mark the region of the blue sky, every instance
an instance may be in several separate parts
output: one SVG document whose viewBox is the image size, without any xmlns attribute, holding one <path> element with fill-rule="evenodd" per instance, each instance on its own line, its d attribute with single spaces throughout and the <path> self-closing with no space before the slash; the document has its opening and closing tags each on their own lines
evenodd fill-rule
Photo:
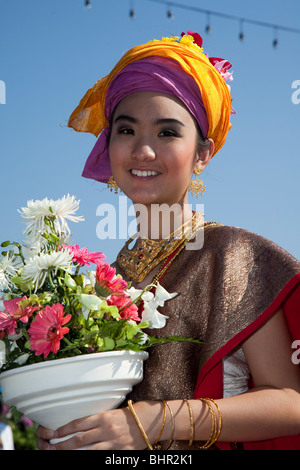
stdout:
<svg viewBox="0 0 300 470">
<path fill-rule="evenodd" d="M 111 262 L 125 240 L 99 240 L 96 231 L 99 220 L 96 208 L 103 203 L 116 205 L 118 199 L 101 184 L 81 178 L 81 172 L 86 158 L 95 142 L 95 136 L 77 133 L 66 127 L 67 119 L 87 89 L 108 72 L 123 53 L 136 44 L 164 36 L 177 35 L 188 29 L 199 32 L 204 38 L 203 48 L 209 55 L 226 58 L 233 63 L 234 80 L 231 84 L 233 101 L 237 114 L 232 117 L 232 127 L 225 145 L 202 175 L 208 191 L 201 200 L 190 199 L 192 204 L 203 203 L 207 220 L 215 220 L 224 224 L 242 227 L 271 239 L 299 258 L 300 254 L 299 179 L 300 172 L 299 151 L 300 105 L 292 103 L 292 83 L 300 79 L 300 34 L 278 30 L 278 48 L 271 47 L 274 36 L 273 28 L 266 28 L 251 24 L 244 23 L 244 42 L 239 40 L 239 21 L 210 16 L 211 33 L 206 35 L 207 15 L 172 7 L 174 20 L 167 20 L 167 6 L 147 0 L 112 0 L 108 2 L 91 0 L 92 9 L 85 9 L 83 0 L 0 0 L 0 79 L 5 85 L 5 105 L 0 94 L 0 141 L 1 173 L 0 240 L 22 240 L 22 227 L 17 210 L 26 204 L 28 199 L 57 198 L 69 193 L 81 200 L 79 214 L 85 217 L 84 223 L 70 225 L 74 242 L 93 251 L 104 251 Z M 298 0 L 275 1 L 271 0 L 201 0 L 177 1 L 214 11 L 299 29 L 300 4 Z M 136 15 L 133 21 L 129 16 L 129 10 L 133 5 Z M 121 209 L 123 216 L 128 214 L 129 203 Z"/>
</svg>

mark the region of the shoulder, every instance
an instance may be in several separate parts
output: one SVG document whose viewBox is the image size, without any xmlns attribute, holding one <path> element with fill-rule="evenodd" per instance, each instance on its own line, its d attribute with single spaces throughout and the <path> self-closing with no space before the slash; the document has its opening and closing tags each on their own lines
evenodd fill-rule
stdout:
<svg viewBox="0 0 300 470">
<path fill-rule="evenodd" d="M 220 248 L 232 246 L 237 247 L 241 245 L 246 245 L 264 249 L 277 250 L 281 252 L 290 255 L 285 250 L 278 245 L 272 241 L 260 235 L 245 229 L 233 226 L 208 226 L 204 231 L 204 243 L 206 242 L 210 244 L 217 244 Z"/>
<path fill-rule="evenodd" d="M 204 229 L 203 251 L 212 251 L 222 257 L 242 258 L 255 260 L 256 263 L 261 262 L 273 265 L 288 264 L 294 267 L 296 271 L 300 272 L 300 262 L 284 249 L 272 241 L 258 234 L 242 228 L 231 226 L 209 226 Z"/>
</svg>

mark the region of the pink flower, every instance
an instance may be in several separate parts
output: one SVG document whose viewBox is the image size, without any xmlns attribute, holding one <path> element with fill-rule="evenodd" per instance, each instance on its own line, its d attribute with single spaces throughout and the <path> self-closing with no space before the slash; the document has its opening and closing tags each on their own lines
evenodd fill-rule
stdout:
<svg viewBox="0 0 300 470">
<path fill-rule="evenodd" d="M 40 355 L 44 354 L 45 359 L 51 351 L 56 354 L 60 348 L 60 341 L 69 331 L 69 327 L 63 327 L 71 318 L 71 314 L 67 314 L 64 318 L 64 312 L 63 305 L 58 303 L 51 306 L 47 305 L 44 310 L 41 310 L 32 323 L 28 331 L 31 350 L 36 350 L 35 355 Z"/>
<path fill-rule="evenodd" d="M 77 244 L 73 246 L 71 245 L 63 245 L 63 248 L 69 251 L 69 253 L 73 255 L 73 262 L 78 264 L 80 266 L 87 265 L 85 266 L 90 266 L 90 262 L 96 264 L 106 257 L 102 252 L 92 252 L 88 253 L 86 247 L 81 249 L 80 249 L 78 245 Z"/>
<path fill-rule="evenodd" d="M 225 81 L 225 82 L 229 80 L 232 81 L 233 79 L 232 74 L 233 76 L 233 72 L 229 72 L 228 70 L 232 67 L 232 64 L 228 61 L 224 59 L 214 57 L 210 57 L 209 60 L 214 67 L 221 75 Z M 232 106 L 231 107 L 231 114 L 236 114 L 236 112 Z M 227 85 L 229 89 L 230 89 L 230 85 Z"/>
<path fill-rule="evenodd" d="M 201 36 L 197 33 L 196 32 L 192 32 L 188 30 L 187 33 L 182 32 L 184 33 L 181 34 L 182 38 L 185 34 L 192 36 L 194 39 L 194 43 L 198 45 L 201 49 L 203 41 L 203 40 Z"/>
<path fill-rule="evenodd" d="M 19 305 L 23 301 L 28 299 L 25 295 L 24 297 L 11 299 L 3 302 L 5 308 L 4 312 L 0 312 L 0 330 L 7 330 L 8 334 L 14 334 L 17 327 L 17 322 L 20 321 L 23 323 L 27 323 L 30 317 L 34 311 L 39 310 L 39 306 L 29 306 Z"/>
<path fill-rule="evenodd" d="M 209 60 L 211 63 L 215 68 L 221 74 L 225 81 L 229 80 L 233 80 L 232 73 L 228 72 L 228 71 L 232 66 L 232 64 L 228 61 L 224 59 L 214 57 L 210 57 Z"/>
<path fill-rule="evenodd" d="M 122 296 L 124 295 L 124 291 L 127 287 L 127 282 L 120 277 L 116 277 L 116 270 L 108 264 L 110 263 L 102 262 L 97 265 L 96 274 L 96 279 L 95 288 L 98 295 L 105 297 L 110 296 L 108 295 Z"/>
<path fill-rule="evenodd" d="M 136 304 L 132 303 L 132 300 L 128 297 L 124 297 L 116 296 L 112 295 L 107 301 L 108 306 L 109 305 L 115 305 L 119 310 L 120 315 L 122 319 L 130 318 L 130 319 L 140 323 L 141 319 L 138 314 L 138 308 Z"/>
</svg>

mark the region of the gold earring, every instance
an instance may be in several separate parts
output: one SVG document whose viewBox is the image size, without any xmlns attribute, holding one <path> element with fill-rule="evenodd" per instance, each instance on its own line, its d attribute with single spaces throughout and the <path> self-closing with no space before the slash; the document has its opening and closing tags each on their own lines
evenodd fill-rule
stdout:
<svg viewBox="0 0 300 470">
<path fill-rule="evenodd" d="M 201 196 L 203 196 L 203 192 L 207 189 L 206 188 L 202 180 L 198 180 L 197 177 L 197 176 L 201 174 L 202 171 L 197 169 L 195 169 L 193 173 L 195 174 L 195 178 L 192 180 L 191 181 L 189 185 L 189 190 L 191 193 L 192 196 L 195 193 L 197 199 L 198 199 L 199 191 L 201 194 Z"/>
<path fill-rule="evenodd" d="M 118 190 L 119 188 L 113 176 L 111 176 L 108 181 L 107 184 L 107 185 L 111 192 L 114 191 L 116 195 L 117 193 L 118 195 Z"/>
</svg>

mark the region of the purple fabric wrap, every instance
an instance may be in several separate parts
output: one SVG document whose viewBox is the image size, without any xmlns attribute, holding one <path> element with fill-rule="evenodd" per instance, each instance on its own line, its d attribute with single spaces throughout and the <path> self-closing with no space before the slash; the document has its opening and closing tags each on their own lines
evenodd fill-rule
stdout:
<svg viewBox="0 0 300 470">
<path fill-rule="evenodd" d="M 150 57 L 131 63 L 115 76 L 108 87 L 105 104 L 105 112 L 108 122 L 110 122 L 113 111 L 120 101 L 127 96 L 133 93 L 141 91 L 153 91 L 169 95 L 174 96 L 181 100 L 188 110 L 195 118 L 201 130 L 204 137 L 206 138 L 208 130 L 208 123 L 205 109 L 202 100 L 200 91 L 198 86 L 191 76 L 184 72 L 179 64 L 171 59 L 159 57 Z M 106 183 L 111 175 L 108 147 L 108 140 L 110 132 L 110 126 L 103 130 L 91 152 L 87 160 L 83 171 L 82 176 L 87 178 Z"/>
</svg>

